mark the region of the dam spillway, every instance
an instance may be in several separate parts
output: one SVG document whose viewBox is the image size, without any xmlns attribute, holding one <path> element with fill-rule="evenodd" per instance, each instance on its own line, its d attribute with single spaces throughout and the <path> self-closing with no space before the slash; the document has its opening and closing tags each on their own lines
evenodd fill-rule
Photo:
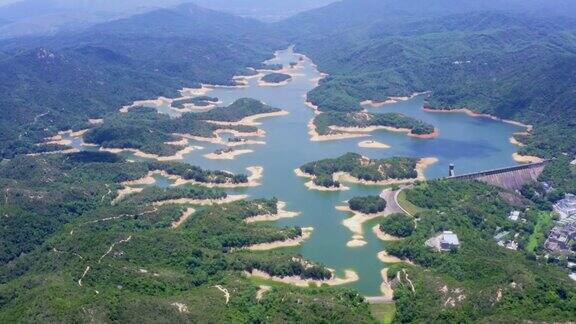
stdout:
<svg viewBox="0 0 576 324">
<path fill-rule="evenodd" d="M 479 181 L 502 188 L 510 190 L 520 190 L 525 183 L 536 182 L 549 161 L 544 161 L 542 162 L 529 164 L 485 171 L 461 175 L 450 177 L 450 179 L 467 180 L 475 180 Z"/>
</svg>

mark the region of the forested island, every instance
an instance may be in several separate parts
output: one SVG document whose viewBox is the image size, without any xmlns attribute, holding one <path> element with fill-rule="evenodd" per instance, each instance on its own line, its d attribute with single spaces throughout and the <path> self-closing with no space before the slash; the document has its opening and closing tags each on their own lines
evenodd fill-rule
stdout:
<svg viewBox="0 0 576 324">
<path fill-rule="evenodd" d="M 367 196 L 363 197 L 355 197 L 349 200 L 348 204 L 351 210 L 354 211 L 360 212 L 364 214 L 374 214 L 379 213 L 385 210 L 386 206 L 386 201 L 378 196 Z"/>
<path fill-rule="evenodd" d="M 149 171 L 158 171 L 156 170 L 164 171 L 170 175 L 178 176 L 185 180 L 193 180 L 201 183 L 222 184 L 226 183 L 239 184 L 248 182 L 248 177 L 244 174 L 233 174 L 223 171 L 217 171 L 205 170 L 195 166 L 186 163 L 176 162 L 165 162 L 147 161 L 146 163 L 148 167 Z"/>
<path fill-rule="evenodd" d="M 315 117 L 313 122 L 319 135 L 328 135 L 340 131 L 346 131 L 347 128 L 357 131 L 365 130 L 367 132 L 378 127 L 387 128 L 394 130 L 405 130 L 409 135 L 420 136 L 433 135 L 436 129 L 431 125 L 410 117 L 397 113 L 372 113 L 360 112 L 356 113 L 336 112 L 325 112 Z"/>
<path fill-rule="evenodd" d="M 192 104 L 193 106 L 200 107 L 207 107 L 214 104 L 218 103 L 219 99 L 214 97 L 206 96 L 199 96 L 195 97 L 175 100 L 174 100 L 171 105 L 173 108 L 182 109 L 186 107 L 186 105 Z"/>
<path fill-rule="evenodd" d="M 290 80 L 291 76 L 287 74 L 281 73 L 269 73 L 271 74 L 267 74 L 260 79 L 265 83 L 274 84 L 279 84 L 284 83 Z"/>
<path fill-rule="evenodd" d="M 333 188 L 337 188 L 342 185 L 334 176 L 343 173 L 348 174 L 351 178 L 345 177 L 347 181 L 361 181 L 377 183 L 392 182 L 407 180 L 415 180 L 419 177 L 417 167 L 418 159 L 412 158 L 398 157 L 383 159 L 370 159 L 355 153 L 348 153 L 340 157 L 332 159 L 327 159 L 308 163 L 298 168 L 302 173 L 313 178 L 313 183 L 320 187 Z"/>
</svg>

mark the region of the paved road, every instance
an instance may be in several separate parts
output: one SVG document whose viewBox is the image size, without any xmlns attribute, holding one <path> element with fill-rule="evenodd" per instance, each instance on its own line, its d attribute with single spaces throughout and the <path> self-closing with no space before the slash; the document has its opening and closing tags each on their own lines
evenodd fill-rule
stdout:
<svg viewBox="0 0 576 324">
<path fill-rule="evenodd" d="M 388 215 L 398 213 L 404 213 L 409 214 L 398 204 L 397 200 L 397 196 L 400 192 L 402 189 L 397 190 L 393 190 L 389 188 L 386 189 L 381 192 L 380 197 L 386 200 L 387 205 L 385 210 L 385 214 Z"/>
</svg>

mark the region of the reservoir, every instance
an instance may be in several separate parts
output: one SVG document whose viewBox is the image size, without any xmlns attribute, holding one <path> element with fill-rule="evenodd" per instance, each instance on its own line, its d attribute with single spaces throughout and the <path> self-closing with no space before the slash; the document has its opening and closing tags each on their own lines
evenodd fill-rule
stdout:
<svg viewBox="0 0 576 324">
<path fill-rule="evenodd" d="M 386 243 L 378 240 L 371 229 L 379 219 L 364 224 L 364 236 L 367 244 L 360 247 L 349 247 L 345 244 L 353 237 L 351 231 L 342 225 L 342 221 L 352 215 L 338 211 L 334 208 L 354 196 L 379 195 L 383 187 L 347 184 L 349 191 L 330 192 L 310 191 L 303 185 L 309 180 L 295 176 L 294 170 L 305 163 L 321 159 L 337 157 L 348 152 L 355 152 L 371 158 L 385 158 L 395 156 L 420 157 L 435 157 L 440 160 L 425 171 L 428 179 L 447 176 L 449 163 L 454 163 L 459 174 L 516 165 L 511 155 L 518 149 L 508 141 L 514 132 L 523 131 L 521 127 L 485 118 L 473 118 L 463 114 L 432 113 L 423 111 L 424 96 L 418 96 L 410 100 L 377 108 L 367 107 L 369 112 L 399 112 L 434 125 L 439 131 L 439 137 L 432 139 L 420 139 L 408 137 L 404 134 L 384 131 L 373 132 L 370 137 L 321 142 L 311 142 L 307 124 L 314 116 L 314 111 L 305 105 L 305 94 L 316 86 L 316 79 L 322 76 L 311 61 L 303 60 L 289 84 L 275 87 L 260 86 L 257 78 L 250 79 L 246 88 L 215 88 L 206 95 L 221 99 L 223 105 L 227 105 L 240 98 L 254 98 L 274 107 L 289 111 L 289 115 L 261 120 L 261 128 L 266 131 L 265 145 L 253 145 L 237 149 L 247 148 L 255 152 L 238 156 L 233 160 L 208 160 L 204 155 L 222 147 L 204 142 L 191 142 L 190 144 L 204 147 L 185 156 L 184 161 L 207 169 L 246 173 L 246 168 L 252 166 L 262 166 L 264 170 L 262 185 L 254 188 L 228 190 L 233 194 L 246 194 L 253 198 L 276 198 L 287 203 L 287 210 L 301 212 L 299 217 L 277 221 L 278 226 L 314 227 L 313 235 L 295 250 L 306 258 L 336 270 L 339 276 L 343 276 L 345 268 L 357 271 L 360 279 L 349 286 L 368 296 L 380 295 L 381 271 L 386 265 L 377 258 L 377 253 L 385 249 Z M 268 62 L 289 66 L 291 62 L 299 62 L 300 56 L 289 49 L 275 53 L 276 57 Z M 366 140 L 373 140 L 390 145 L 389 149 L 359 148 L 358 143 Z M 170 112 L 169 105 L 157 108 L 161 112 Z M 166 179 L 159 179 L 158 185 L 170 185 Z"/>
</svg>

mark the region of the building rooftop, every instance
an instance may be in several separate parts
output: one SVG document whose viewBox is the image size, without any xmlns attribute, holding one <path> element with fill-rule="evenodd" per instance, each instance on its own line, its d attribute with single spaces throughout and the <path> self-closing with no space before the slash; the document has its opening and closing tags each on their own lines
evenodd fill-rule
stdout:
<svg viewBox="0 0 576 324">
<path fill-rule="evenodd" d="M 460 243 L 457 235 L 451 231 L 444 231 L 442 235 L 441 243 L 453 245 L 454 246 L 458 246 Z"/>
<path fill-rule="evenodd" d="M 518 220 L 520 216 L 520 211 L 511 211 L 508 218 L 512 221 L 518 221 Z"/>
<path fill-rule="evenodd" d="M 572 194 L 566 194 L 564 199 L 561 200 L 557 202 L 554 206 L 554 210 L 563 218 L 569 217 L 576 214 L 576 196 Z"/>
</svg>

